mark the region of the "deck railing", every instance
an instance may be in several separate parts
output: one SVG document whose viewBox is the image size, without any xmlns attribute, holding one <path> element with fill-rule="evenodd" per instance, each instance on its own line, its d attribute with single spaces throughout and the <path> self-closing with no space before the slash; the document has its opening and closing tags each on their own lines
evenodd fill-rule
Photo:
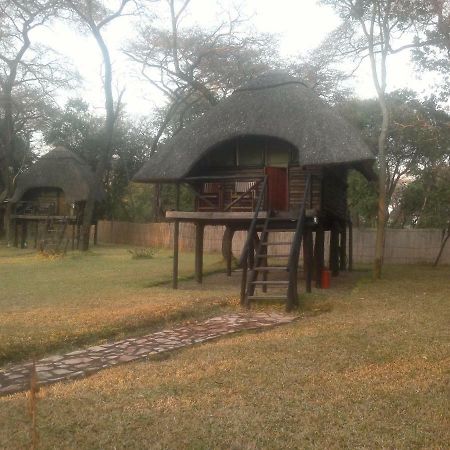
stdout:
<svg viewBox="0 0 450 450">
<path fill-rule="evenodd" d="M 16 204 L 16 214 L 25 215 L 54 215 L 56 212 L 56 202 L 24 201 L 21 201 Z"/>
<path fill-rule="evenodd" d="M 213 211 L 217 212 L 240 211 L 246 211 L 253 212 L 256 208 L 260 192 L 267 188 L 262 185 L 267 176 L 254 177 L 256 176 L 241 176 L 232 175 L 228 176 L 208 176 L 190 177 L 183 179 L 183 183 L 187 185 L 196 198 L 196 211 Z"/>
</svg>

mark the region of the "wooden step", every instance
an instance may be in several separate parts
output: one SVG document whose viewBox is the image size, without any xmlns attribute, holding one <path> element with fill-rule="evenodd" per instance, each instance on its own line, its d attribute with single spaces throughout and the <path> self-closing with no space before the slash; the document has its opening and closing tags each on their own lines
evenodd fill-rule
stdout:
<svg viewBox="0 0 450 450">
<path fill-rule="evenodd" d="M 289 283 L 289 281 L 285 280 L 269 280 L 265 281 L 259 280 L 254 280 L 256 281 L 252 281 L 251 284 L 258 285 L 288 285 Z"/>
<path fill-rule="evenodd" d="M 284 271 L 282 272 L 288 271 L 287 267 L 281 266 L 259 266 L 252 269 L 255 271 L 263 272 L 278 271 Z"/>
<path fill-rule="evenodd" d="M 286 258 L 290 256 L 289 254 L 281 254 L 277 255 L 271 254 L 259 254 L 255 256 L 258 258 Z"/>
<path fill-rule="evenodd" d="M 248 296 L 249 300 L 287 300 L 287 295 L 279 294 L 281 295 L 260 295 Z"/>
<path fill-rule="evenodd" d="M 265 246 L 276 245 L 292 245 L 292 241 L 288 241 L 290 242 L 261 242 L 261 245 Z"/>
</svg>

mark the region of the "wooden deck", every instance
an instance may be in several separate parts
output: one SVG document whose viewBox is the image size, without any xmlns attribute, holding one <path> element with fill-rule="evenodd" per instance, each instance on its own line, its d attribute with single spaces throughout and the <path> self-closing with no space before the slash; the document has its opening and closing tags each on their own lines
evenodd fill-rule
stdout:
<svg viewBox="0 0 450 450">
<path fill-rule="evenodd" d="M 249 211 L 244 212 L 240 211 L 221 212 L 223 211 L 194 211 L 190 212 L 182 211 L 166 211 L 166 218 L 170 221 L 197 222 L 195 221 L 222 224 L 226 224 L 232 222 L 251 222 L 255 212 Z M 285 212 L 279 212 L 274 216 L 274 220 L 296 220 L 298 216 L 298 211 L 287 211 Z M 309 209 L 305 212 L 307 217 L 313 217 L 317 215 L 317 211 L 314 209 Z M 267 216 L 267 211 L 261 211 L 258 216 L 258 219 L 264 220 Z"/>
<path fill-rule="evenodd" d="M 77 218 L 74 216 L 49 215 L 43 215 L 23 214 L 19 214 L 15 215 L 12 215 L 12 219 L 22 219 L 39 221 L 56 220 L 66 220 L 69 222 L 76 222 Z"/>
</svg>

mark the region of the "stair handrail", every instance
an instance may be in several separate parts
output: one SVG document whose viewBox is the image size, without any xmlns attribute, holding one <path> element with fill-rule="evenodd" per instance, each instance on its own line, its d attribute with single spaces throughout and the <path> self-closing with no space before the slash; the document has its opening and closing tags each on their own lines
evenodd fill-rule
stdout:
<svg viewBox="0 0 450 450">
<path fill-rule="evenodd" d="M 264 197 L 265 197 L 268 177 L 267 175 L 264 175 L 261 190 L 259 195 L 254 213 L 248 232 L 247 236 L 239 261 L 239 265 L 241 268 L 248 257 L 250 243 L 253 238 L 256 228 L 257 221 L 260 210 L 262 206 Z"/>
<path fill-rule="evenodd" d="M 307 178 L 305 189 L 303 202 L 302 202 L 297 220 L 297 223 L 292 246 L 289 257 L 287 269 L 289 273 L 289 282 L 286 309 L 290 310 L 296 305 L 298 305 L 298 287 L 297 283 L 298 269 L 298 263 L 300 252 L 305 217 L 306 205 L 311 190 L 312 178 L 310 173 Z"/>
<path fill-rule="evenodd" d="M 304 195 L 303 202 L 302 202 L 297 220 L 297 223 L 293 240 L 293 244 L 291 247 L 288 263 L 288 270 L 292 267 L 294 263 L 297 264 L 298 259 L 300 250 L 301 240 L 301 236 L 303 232 L 303 225 L 306 208 L 306 204 L 311 191 L 312 179 L 312 175 L 308 174 Z"/>
</svg>

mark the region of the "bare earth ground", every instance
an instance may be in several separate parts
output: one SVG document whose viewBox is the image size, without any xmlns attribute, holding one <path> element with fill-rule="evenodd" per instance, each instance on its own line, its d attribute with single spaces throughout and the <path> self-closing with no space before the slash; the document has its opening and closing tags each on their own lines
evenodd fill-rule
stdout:
<svg viewBox="0 0 450 450">
<path fill-rule="evenodd" d="M 80 381 L 59 384 L 41 390 L 37 406 L 40 449 L 89 448 L 245 449 L 268 448 L 450 448 L 449 396 L 450 338 L 450 267 L 442 267 L 435 270 L 427 266 L 386 267 L 384 279 L 374 284 L 366 273 L 343 274 L 333 282 L 334 289 L 315 292 L 306 299 L 306 310 L 299 320 L 289 325 L 261 333 L 242 334 L 174 352 L 164 357 L 114 368 Z M 30 440 L 30 419 L 27 412 L 27 398 L 23 393 L 0 399 L 0 448 L 11 449 L 28 447 Z M 229 298 L 232 306 L 235 301 L 237 275 L 231 281 L 222 275 L 206 277 L 204 288 L 198 289 L 192 281 L 182 283 L 178 294 L 165 287 L 158 288 L 168 302 L 182 301 L 193 292 L 216 293 L 214 299 Z M 270 305 L 258 308 L 280 309 Z"/>
</svg>

